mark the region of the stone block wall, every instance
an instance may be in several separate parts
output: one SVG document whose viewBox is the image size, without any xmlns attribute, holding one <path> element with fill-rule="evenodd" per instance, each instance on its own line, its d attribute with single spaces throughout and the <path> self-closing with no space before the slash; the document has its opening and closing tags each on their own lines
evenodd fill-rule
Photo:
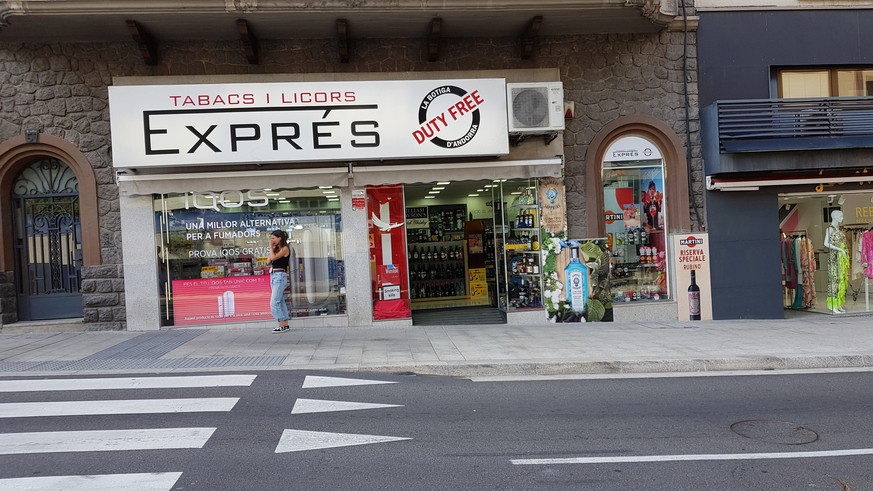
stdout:
<svg viewBox="0 0 873 491">
<path fill-rule="evenodd" d="M 695 36 L 690 32 L 686 49 L 684 33 L 663 31 L 659 33 L 593 35 L 540 38 L 533 57 L 522 61 L 517 39 L 443 38 L 438 62 L 428 62 L 423 39 L 352 40 L 350 63 L 339 63 L 335 40 L 261 40 L 261 62 L 257 65 L 248 64 L 237 42 L 161 42 L 158 66 L 146 66 L 135 44 L 82 43 L 26 45 L 0 42 L 0 142 L 22 134 L 25 129 L 37 129 L 69 141 L 84 153 L 94 168 L 97 184 L 102 265 L 83 268 L 83 289 L 86 323 L 96 329 L 121 329 L 125 328 L 121 240 L 118 194 L 111 163 L 110 131 L 107 89 L 115 76 L 178 76 L 304 73 L 341 73 L 368 72 L 412 72 L 560 68 L 566 99 L 575 102 L 576 117 L 568 122 L 564 135 L 569 234 L 573 237 L 587 237 L 585 199 L 586 162 L 590 143 L 599 130 L 619 116 L 638 114 L 656 117 L 665 122 L 685 141 L 685 89 L 690 103 L 688 130 L 691 142 L 691 217 L 697 228 L 701 227 L 697 212 L 703 207 L 703 175 L 699 139 Z"/>
<path fill-rule="evenodd" d="M 14 272 L 8 271 L 0 272 L 0 329 L 3 325 L 17 322 L 17 303 L 16 290 L 14 282 Z"/>
</svg>

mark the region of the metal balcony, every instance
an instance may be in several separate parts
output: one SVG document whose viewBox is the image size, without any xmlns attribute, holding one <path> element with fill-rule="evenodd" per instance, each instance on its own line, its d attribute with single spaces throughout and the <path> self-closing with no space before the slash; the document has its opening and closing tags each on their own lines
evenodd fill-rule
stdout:
<svg viewBox="0 0 873 491">
<path fill-rule="evenodd" d="M 873 97 L 842 97 L 838 98 L 749 100 L 719 101 L 703 110 L 703 118 L 716 118 L 719 149 L 721 153 L 759 152 L 848 148 L 873 148 Z"/>
</svg>

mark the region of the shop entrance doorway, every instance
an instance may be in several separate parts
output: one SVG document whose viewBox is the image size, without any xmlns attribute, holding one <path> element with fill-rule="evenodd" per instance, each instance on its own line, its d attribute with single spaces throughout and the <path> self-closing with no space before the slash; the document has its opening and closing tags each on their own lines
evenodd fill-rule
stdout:
<svg viewBox="0 0 873 491">
<path fill-rule="evenodd" d="M 413 325 L 461 325 L 506 323 L 506 310 L 522 307 L 541 308 L 541 284 L 538 259 L 534 272 L 533 253 L 529 259 L 516 252 L 524 242 L 525 250 L 538 239 L 535 199 L 518 199 L 535 195 L 535 180 L 521 179 L 498 179 L 483 181 L 442 181 L 424 184 L 408 184 L 404 186 L 409 292 Z M 528 264 L 521 264 L 519 259 L 527 259 Z"/>
</svg>

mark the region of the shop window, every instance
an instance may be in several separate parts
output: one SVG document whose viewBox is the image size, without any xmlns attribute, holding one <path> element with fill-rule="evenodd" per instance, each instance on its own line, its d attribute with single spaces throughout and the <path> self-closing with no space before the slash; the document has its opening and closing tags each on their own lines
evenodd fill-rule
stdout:
<svg viewBox="0 0 873 491">
<path fill-rule="evenodd" d="M 163 324 L 178 326 L 271 320 L 268 251 L 270 233 L 280 228 L 288 233 L 291 251 L 290 278 L 286 299 L 291 317 L 345 314 L 345 285 L 341 236 L 342 228 L 339 198 L 325 190 L 284 190 L 257 189 L 214 192 L 155 195 L 156 237 Z"/>
<path fill-rule="evenodd" d="M 781 268 L 783 292 L 784 309 L 834 314 L 870 312 L 873 286 L 873 193 L 860 190 L 853 192 L 779 194 L 779 203 Z"/>
<path fill-rule="evenodd" d="M 611 144 L 605 154 L 602 170 L 602 182 L 604 197 L 604 214 L 608 243 L 612 264 L 611 280 L 614 302 L 650 301 L 667 300 L 669 296 L 667 269 L 666 224 L 668 200 L 665 191 L 663 159 L 657 146 L 642 137 L 629 136 L 618 139 Z"/>
</svg>

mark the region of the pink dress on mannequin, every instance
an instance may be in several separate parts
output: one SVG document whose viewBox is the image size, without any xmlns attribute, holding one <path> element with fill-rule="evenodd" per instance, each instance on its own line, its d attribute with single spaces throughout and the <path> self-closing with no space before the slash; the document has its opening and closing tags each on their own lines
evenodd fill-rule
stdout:
<svg viewBox="0 0 873 491">
<path fill-rule="evenodd" d="M 861 253 L 861 258 L 863 263 L 866 263 L 865 274 L 868 279 L 873 279 L 873 231 L 865 231 L 862 236 Z"/>
</svg>

